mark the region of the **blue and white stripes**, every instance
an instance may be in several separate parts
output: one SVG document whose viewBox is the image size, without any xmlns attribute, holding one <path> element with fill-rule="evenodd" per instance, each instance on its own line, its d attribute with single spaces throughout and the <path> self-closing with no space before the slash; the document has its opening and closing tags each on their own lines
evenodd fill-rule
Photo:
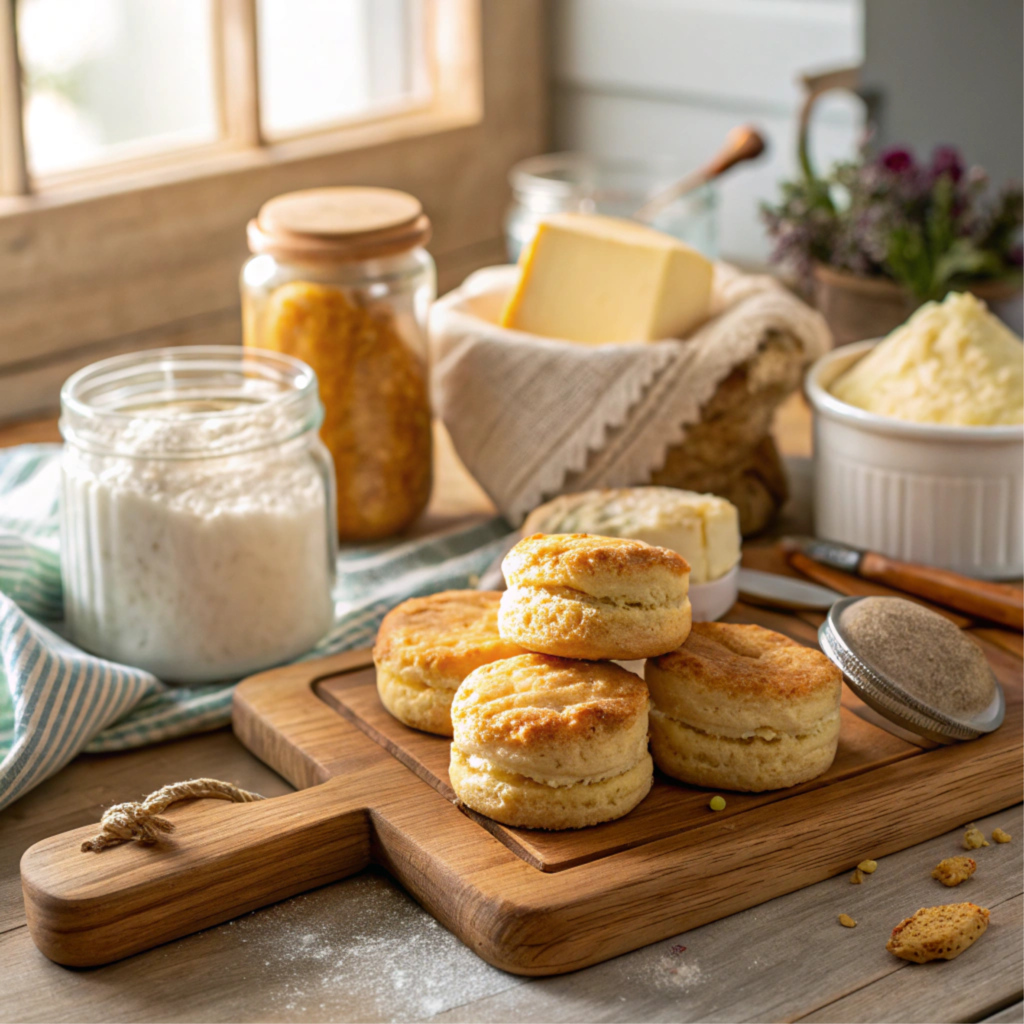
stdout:
<svg viewBox="0 0 1024 1024">
<path fill-rule="evenodd" d="M 222 726 L 230 720 L 232 684 L 186 688 L 167 686 L 148 672 L 109 662 L 80 651 L 58 635 L 62 612 L 59 559 L 59 446 L 29 445 L 0 452 L 0 685 L 0 809 L 67 764 L 78 753 L 122 750 Z M 406 598 L 469 585 L 488 567 L 501 548 L 509 527 L 498 518 L 421 540 L 390 542 L 345 548 L 339 556 L 334 627 L 306 659 L 370 644 L 385 612 Z"/>
</svg>

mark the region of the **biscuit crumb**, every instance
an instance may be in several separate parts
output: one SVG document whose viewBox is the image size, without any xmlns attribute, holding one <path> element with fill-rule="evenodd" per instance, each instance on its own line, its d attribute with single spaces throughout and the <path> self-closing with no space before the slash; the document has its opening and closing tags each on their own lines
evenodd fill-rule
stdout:
<svg viewBox="0 0 1024 1024">
<path fill-rule="evenodd" d="M 951 887 L 958 885 L 972 876 L 976 870 L 976 863 L 972 858 L 960 856 L 943 859 L 933 870 L 930 876 L 940 881 L 944 886 Z"/>
<path fill-rule="evenodd" d="M 856 927 L 857 922 L 845 913 L 838 916 L 838 922 L 843 926 L 849 928 Z"/>
<path fill-rule="evenodd" d="M 869 874 L 873 873 L 877 868 L 877 861 L 869 859 L 866 859 L 857 865 L 857 869 L 862 872 Z"/>
<path fill-rule="evenodd" d="M 971 827 L 965 833 L 963 839 L 963 847 L 968 850 L 986 847 L 990 845 L 983 835 L 980 830 L 975 827 Z"/>
<path fill-rule="evenodd" d="M 918 963 L 924 963 L 938 959 L 952 960 L 969 947 L 985 932 L 989 923 L 990 911 L 971 902 L 920 909 L 912 916 L 903 920 L 894 929 L 885 948 L 899 958 Z"/>
<path fill-rule="evenodd" d="M 997 827 L 992 834 L 992 839 L 998 844 L 1002 844 L 1011 842 L 1011 836 L 1003 830 Z"/>
<path fill-rule="evenodd" d="M 864 880 L 864 875 L 860 868 L 857 868 L 851 875 L 849 880 L 851 884 L 862 884 Z"/>
</svg>

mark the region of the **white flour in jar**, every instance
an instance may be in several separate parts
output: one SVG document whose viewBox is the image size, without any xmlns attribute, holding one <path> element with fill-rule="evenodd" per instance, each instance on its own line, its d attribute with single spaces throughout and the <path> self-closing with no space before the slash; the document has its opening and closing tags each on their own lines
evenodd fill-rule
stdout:
<svg viewBox="0 0 1024 1024">
<path fill-rule="evenodd" d="M 178 431 L 173 419 L 141 417 L 136 437 L 121 429 L 116 440 L 119 454 L 133 444 L 145 455 L 97 455 L 66 445 L 64 460 L 62 535 L 66 620 L 74 643 L 111 660 L 147 669 L 165 681 L 191 684 L 233 679 L 290 660 L 309 650 L 328 630 L 333 619 L 330 517 L 324 479 L 302 438 L 256 451 L 199 459 L 174 459 L 180 436 L 195 444 L 195 424 Z M 210 449 L 245 447 L 244 433 L 267 430 L 267 422 L 208 421 Z M 154 455 L 154 447 L 171 458 Z"/>
</svg>

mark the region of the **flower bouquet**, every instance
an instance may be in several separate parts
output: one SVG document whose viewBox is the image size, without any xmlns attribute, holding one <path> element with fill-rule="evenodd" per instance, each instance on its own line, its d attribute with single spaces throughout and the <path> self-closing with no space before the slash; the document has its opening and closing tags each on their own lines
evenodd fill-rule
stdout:
<svg viewBox="0 0 1024 1024">
<path fill-rule="evenodd" d="M 929 164 L 919 163 L 907 148 L 889 149 L 876 158 L 835 164 L 828 174 L 819 178 L 803 159 L 804 174 L 799 180 L 783 183 L 780 203 L 762 206 L 762 215 L 774 244 L 773 260 L 798 276 L 828 320 L 838 344 L 888 333 L 924 301 L 943 298 L 950 290 L 971 291 L 992 302 L 1009 298 L 1020 290 L 1022 259 L 1020 232 L 1024 202 L 1020 185 L 1011 185 L 992 196 L 984 170 L 966 167 L 955 147 L 937 147 Z"/>
</svg>

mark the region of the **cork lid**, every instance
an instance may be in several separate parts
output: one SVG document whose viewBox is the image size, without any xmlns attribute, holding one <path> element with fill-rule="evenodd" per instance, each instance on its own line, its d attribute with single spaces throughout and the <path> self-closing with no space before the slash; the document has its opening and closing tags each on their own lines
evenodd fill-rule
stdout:
<svg viewBox="0 0 1024 1024">
<path fill-rule="evenodd" d="M 262 206 L 256 218 L 248 223 L 247 234 L 250 250 L 255 253 L 267 253 L 284 258 L 344 261 L 368 259 L 396 254 L 427 243 L 430 237 L 431 225 L 418 200 L 409 194 L 391 189 L 367 187 L 329 187 L 292 192 L 275 197 Z"/>
</svg>

